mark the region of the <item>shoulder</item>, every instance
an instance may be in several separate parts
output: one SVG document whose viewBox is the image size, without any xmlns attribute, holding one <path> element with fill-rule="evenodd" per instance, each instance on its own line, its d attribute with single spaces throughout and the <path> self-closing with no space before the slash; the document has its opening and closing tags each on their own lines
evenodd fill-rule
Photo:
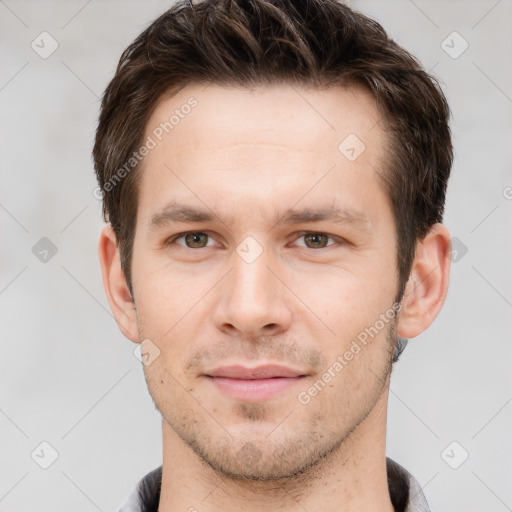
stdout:
<svg viewBox="0 0 512 512">
<path fill-rule="evenodd" d="M 162 473 L 162 465 L 149 473 L 139 481 L 135 488 L 118 510 L 118 512 L 157 512 L 160 496 Z"/>
</svg>

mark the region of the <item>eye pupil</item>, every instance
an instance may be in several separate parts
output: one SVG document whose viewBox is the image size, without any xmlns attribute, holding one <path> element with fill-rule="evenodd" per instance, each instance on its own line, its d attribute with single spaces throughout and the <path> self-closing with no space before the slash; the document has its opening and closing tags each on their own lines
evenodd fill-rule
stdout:
<svg viewBox="0 0 512 512">
<path fill-rule="evenodd" d="M 323 248 L 325 245 L 321 243 L 321 241 L 322 237 L 325 242 L 326 236 L 326 235 L 314 233 L 315 234 L 310 234 L 305 236 L 305 240 L 313 241 L 313 244 L 315 248 L 319 245 L 316 244 L 320 244 Z"/>
<path fill-rule="evenodd" d="M 209 236 L 205 233 L 190 233 L 185 236 L 185 238 L 186 242 L 189 247 L 192 246 L 193 248 L 197 248 L 199 244 L 199 246 L 204 247 L 201 243 L 201 237 L 203 242 L 206 242 L 206 237 Z"/>
</svg>

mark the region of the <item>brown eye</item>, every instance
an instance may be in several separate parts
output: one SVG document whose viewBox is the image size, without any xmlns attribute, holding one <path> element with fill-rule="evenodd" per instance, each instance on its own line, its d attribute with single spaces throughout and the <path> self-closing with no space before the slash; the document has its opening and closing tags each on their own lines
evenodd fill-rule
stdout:
<svg viewBox="0 0 512 512">
<path fill-rule="evenodd" d="M 314 234 L 311 234 L 305 235 L 304 239 L 305 239 L 307 246 L 312 248 L 325 247 L 328 239 L 327 235 L 312 233 Z"/>
<path fill-rule="evenodd" d="M 178 243 L 178 245 L 184 245 L 189 248 L 193 248 L 194 249 L 207 247 L 208 240 L 209 236 L 207 233 L 201 232 L 188 232 L 190 233 L 185 233 L 175 238 L 172 242 L 176 243 L 175 242 L 180 239 L 185 239 L 185 244 Z"/>
<path fill-rule="evenodd" d="M 205 233 L 190 233 L 184 236 L 187 246 L 194 248 L 202 247 L 206 246 L 208 239 L 208 235 Z"/>
<path fill-rule="evenodd" d="M 321 249 L 334 244 L 328 244 L 329 239 L 334 239 L 326 234 L 320 233 L 316 233 L 312 232 L 310 233 L 303 233 L 299 238 L 303 238 L 305 242 L 305 247 L 313 249 Z"/>
</svg>

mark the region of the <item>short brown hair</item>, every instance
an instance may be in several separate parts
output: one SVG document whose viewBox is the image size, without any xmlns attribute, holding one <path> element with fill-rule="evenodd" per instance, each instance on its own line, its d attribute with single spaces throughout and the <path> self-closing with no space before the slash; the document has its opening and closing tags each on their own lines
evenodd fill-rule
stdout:
<svg viewBox="0 0 512 512">
<path fill-rule="evenodd" d="M 93 153 L 96 173 L 103 198 L 103 216 L 112 226 L 118 241 L 122 265 L 131 291 L 131 264 L 138 198 L 139 165 L 119 179 L 119 172 L 142 143 L 147 122 L 163 93 L 177 91 L 189 83 L 206 82 L 244 87 L 284 83 L 322 87 L 334 85 L 360 85 L 372 92 L 383 118 L 388 138 L 386 170 L 381 175 L 392 208 L 396 226 L 399 283 L 397 299 L 401 298 L 411 269 L 417 242 L 425 236 L 432 225 L 442 221 L 447 183 L 453 159 L 450 130 L 448 125 L 449 107 L 436 79 L 427 73 L 415 58 L 391 39 L 377 22 L 334 0 L 205 0 L 199 3 L 180 1 L 154 21 L 122 54 L 115 75 L 104 93 Z"/>
</svg>

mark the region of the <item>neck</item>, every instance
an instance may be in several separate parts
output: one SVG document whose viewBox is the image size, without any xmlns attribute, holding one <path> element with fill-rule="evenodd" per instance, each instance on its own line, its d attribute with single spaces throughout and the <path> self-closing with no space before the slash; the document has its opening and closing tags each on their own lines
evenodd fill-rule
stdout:
<svg viewBox="0 0 512 512">
<path fill-rule="evenodd" d="M 294 478 L 265 481 L 249 481 L 236 479 L 220 474 L 200 459 L 192 449 L 184 443 L 167 422 L 163 419 L 163 459 L 162 482 L 159 512 L 174 512 L 180 510 L 191 512 L 263 512 L 309 510 L 325 512 L 394 512 L 389 493 L 387 481 L 385 448 L 387 396 L 387 390 L 381 397 L 370 414 L 346 440 L 331 453 L 312 467 Z"/>
</svg>

